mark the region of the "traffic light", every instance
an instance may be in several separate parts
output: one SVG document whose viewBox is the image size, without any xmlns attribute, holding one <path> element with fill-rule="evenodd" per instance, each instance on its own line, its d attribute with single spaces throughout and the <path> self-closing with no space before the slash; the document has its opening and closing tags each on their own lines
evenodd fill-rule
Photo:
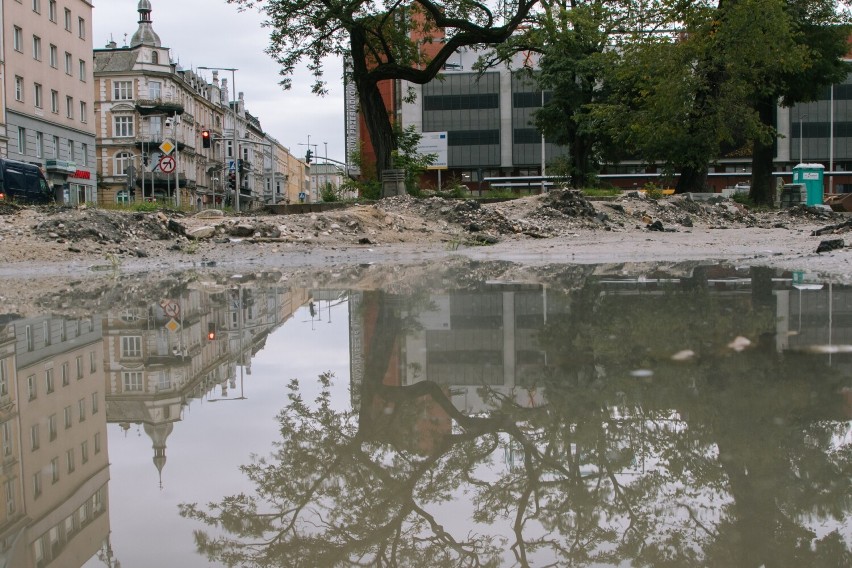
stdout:
<svg viewBox="0 0 852 568">
<path fill-rule="evenodd" d="M 216 339 L 216 324 L 214 323 L 208 323 L 208 331 L 207 336 L 208 340 L 212 340 L 211 341 Z"/>
<path fill-rule="evenodd" d="M 312 159 L 313 153 L 309 148 L 306 153 L 305 159 L 305 163 L 310 164 Z"/>
<path fill-rule="evenodd" d="M 237 164 L 237 166 L 238 170 L 241 174 L 245 172 L 243 159 L 238 159 Z"/>
<path fill-rule="evenodd" d="M 236 173 L 234 172 L 230 172 L 228 178 L 228 188 L 233 191 L 236 187 Z"/>
<path fill-rule="evenodd" d="M 202 147 L 205 148 L 210 148 L 211 146 L 211 140 L 210 131 L 205 129 L 206 130 L 202 130 L 201 134 L 202 140 Z"/>
</svg>

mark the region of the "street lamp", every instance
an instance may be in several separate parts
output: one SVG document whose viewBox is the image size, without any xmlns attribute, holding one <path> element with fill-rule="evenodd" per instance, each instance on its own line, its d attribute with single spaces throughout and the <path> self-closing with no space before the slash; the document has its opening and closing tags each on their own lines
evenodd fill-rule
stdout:
<svg viewBox="0 0 852 568">
<path fill-rule="evenodd" d="M 800 163 L 804 163 L 803 154 L 803 119 L 808 117 L 807 113 L 803 114 L 799 110 L 799 157 Z"/>
<path fill-rule="evenodd" d="M 241 184 L 239 168 L 238 169 L 239 157 L 237 127 L 237 98 L 235 84 L 235 72 L 238 68 L 232 68 L 212 67 L 200 66 L 196 69 L 224 71 L 230 71 L 232 75 L 233 106 L 231 106 L 233 117 L 233 151 L 235 178 L 235 211 L 239 213 L 240 209 L 240 188 Z"/>
</svg>

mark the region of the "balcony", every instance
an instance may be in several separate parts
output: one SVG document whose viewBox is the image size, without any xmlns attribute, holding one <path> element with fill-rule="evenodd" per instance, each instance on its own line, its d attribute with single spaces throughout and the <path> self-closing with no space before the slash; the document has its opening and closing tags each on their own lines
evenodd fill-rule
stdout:
<svg viewBox="0 0 852 568">
<path fill-rule="evenodd" d="M 150 98 L 148 99 L 137 99 L 135 106 L 137 112 L 143 116 L 156 115 L 170 115 L 168 116 L 181 115 L 184 113 L 184 107 L 180 102 L 166 98 Z"/>
<path fill-rule="evenodd" d="M 149 171 L 145 173 L 145 189 L 149 191 L 153 183 L 154 189 L 163 189 L 174 188 L 175 181 L 175 177 L 174 173 L 169 174 L 165 174 L 161 172 L 151 172 Z M 188 180 L 186 174 L 180 173 L 178 176 L 179 187 L 186 188 L 188 184 Z M 142 176 L 138 175 L 135 183 L 136 187 L 142 188 Z"/>
<path fill-rule="evenodd" d="M 45 168 L 48 173 L 56 173 L 68 175 L 74 174 L 77 170 L 77 166 L 75 162 L 64 160 L 52 159 L 48 159 L 45 164 Z"/>
</svg>

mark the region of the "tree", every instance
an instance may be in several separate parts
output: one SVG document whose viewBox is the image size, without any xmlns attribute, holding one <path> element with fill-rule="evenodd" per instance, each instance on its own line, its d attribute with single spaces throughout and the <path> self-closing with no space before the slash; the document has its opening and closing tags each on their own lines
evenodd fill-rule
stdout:
<svg viewBox="0 0 852 568">
<path fill-rule="evenodd" d="M 507 39 L 524 20 L 539 0 L 515 0 L 497 3 L 495 7 L 473 0 L 422 1 L 377 3 L 366 0 L 328 0 L 321 2 L 306 0 L 226 0 L 244 7 L 258 7 L 268 18 L 265 24 L 272 29 L 267 52 L 281 65 L 282 87 L 290 89 L 296 65 L 305 60 L 315 79 L 312 91 L 320 96 L 326 92 L 322 61 L 327 57 L 344 57 L 349 78 L 357 87 L 360 109 L 376 154 L 378 176 L 393 165 L 392 153 L 397 148 L 389 115 L 379 88 L 380 81 L 401 80 L 416 84 L 425 84 L 437 76 L 450 56 L 461 47 L 499 43 Z"/>
<path fill-rule="evenodd" d="M 752 40 L 752 52 L 767 52 L 763 66 L 751 66 L 753 91 L 751 103 L 759 118 L 761 128 L 753 143 L 750 200 L 757 204 L 769 205 L 773 204 L 774 186 L 773 169 L 774 147 L 778 132 L 774 130 L 776 105 L 779 101 L 785 107 L 816 99 L 826 87 L 845 78 L 851 67 L 844 59 L 848 49 L 849 26 L 847 19 L 838 10 L 837 2 L 830 0 L 779 0 L 769 4 L 773 10 L 762 7 L 761 13 L 767 16 L 756 19 L 743 17 L 741 21 L 751 24 L 745 32 Z M 753 28 L 755 21 L 763 22 L 766 33 L 757 34 Z M 774 20 L 774 27 L 765 26 Z"/>
</svg>

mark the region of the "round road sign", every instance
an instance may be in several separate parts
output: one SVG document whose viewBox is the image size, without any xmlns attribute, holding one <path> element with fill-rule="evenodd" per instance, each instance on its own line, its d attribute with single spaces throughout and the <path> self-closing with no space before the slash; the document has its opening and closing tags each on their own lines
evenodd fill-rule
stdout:
<svg viewBox="0 0 852 568">
<path fill-rule="evenodd" d="M 162 172 L 166 173 L 170 173 L 174 171 L 176 166 L 176 160 L 171 156 L 165 155 L 160 158 L 159 163 L 159 167 Z"/>
</svg>

